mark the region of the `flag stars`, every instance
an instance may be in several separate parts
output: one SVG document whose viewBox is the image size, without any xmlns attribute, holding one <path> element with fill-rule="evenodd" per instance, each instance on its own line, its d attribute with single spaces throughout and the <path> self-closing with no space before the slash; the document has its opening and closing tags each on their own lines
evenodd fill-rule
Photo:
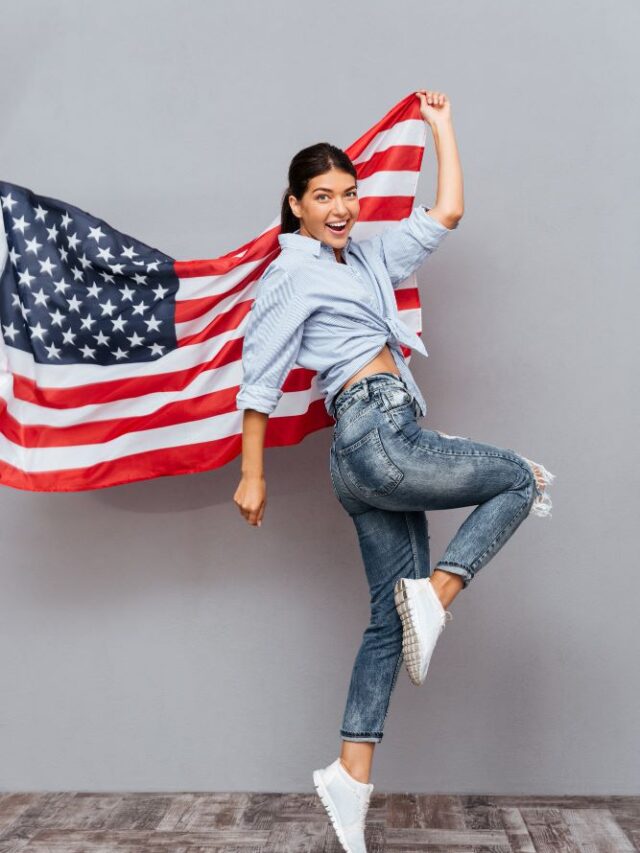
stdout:
<svg viewBox="0 0 640 853">
<path fill-rule="evenodd" d="M 72 286 L 65 282 L 63 278 L 59 279 L 61 280 L 54 282 L 54 287 L 56 292 L 61 292 L 64 296 L 64 291 Z"/>
<path fill-rule="evenodd" d="M 135 330 L 131 337 L 127 337 L 130 343 L 132 348 L 138 346 L 144 342 L 144 338 L 139 336 Z"/>
<path fill-rule="evenodd" d="M 132 301 L 132 298 L 135 293 L 135 290 L 128 287 L 128 285 L 124 285 L 121 289 L 122 300 L 124 301 L 128 300 Z"/>
<path fill-rule="evenodd" d="M 3 208 L 11 213 L 14 205 L 18 203 L 14 198 L 13 200 L 11 193 L 6 196 L 0 196 L 1 203 Z"/>
<path fill-rule="evenodd" d="M 69 247 L 75 251 L 77 245 L 80 241 L 77 236 L 77 233 L 67 236 L 67 243 Z"/>
<path fill-rule="evenodd" d="M 25 243 L 27 252 L 33 252 L 37 257 L 38 248 L 42 248 L 42 244 L 38 242 L 36 236 L 31 240 L 27 240 Z"/>
<path fill-rule="evenodd" d="M 31 326 L 31 337 L 38 338 L 43 342 L 43 337 L 47 330 L 41 325 L 39 321 L 35 326 Z"/>
<path fill-rule="evenodd" d="M 79 349 L 84 358 L 91 358 L 95 359 L 95 348 L 91 348 L 87 345 L 86 345 Z"/>
<path fill-rule="evenodd" d="M 45 345 L 46 352 L 49 358 L 60 358 L 60 350 L 53 342 L 49 346 Z"/>
<path fill-rule="evenodd" d="M 85 212 L 70 208 L 10 184 L 0 183 L 2 193 L 0 197 L 6 235 L 5 308 L 0 318 L 0 342 L 29 354 L 38 363 L 69 367 L 93 362 L 92 367 L 119 363 L 151 361 L 171 352 L 177 345 L 173 308 L 178 285 L 170 258 L 111 229 L 109 225 Z"/>
<path fill-rule="evenodd" d="M 147 326 L 147 332 L 155 331 L 159 331 L 159 329 L 161 322 L 156 317 L 152 317 L 148 320 L 143 320 Z"/>
<path fill-rule="evenodd" d="M 39 292 L 34 294 L 34 299 L 36 305 L 40 304 L 46 306 L 48 298 L 47 293 L 46 295 L 44 291 L 42 287 Z"/>
<path fill-rule="evenodd" d="M 108 337 L 100 330 L 98 335 L 93 335 L 98 345 L 108 345 L 110 338 Z"/>
<path fill-rule="evenodd" d="M 109 248 L 105 247 L 97 250 L 97 256 L 103 259 L 107 264 L 109 261 L 109 259 L 114 257 Z M 113 281 L 113 276 L 109 276 L 110 280 Z M 102 272 L 103 276 L 108 274 Z"/>
<path fill-rule="evenodd" d="M 70 311 L 80 311 L 80 307 L 82 303 L 74 293 L 69 302 L 68 306 Z"/>
<path fill-rule="evenodd" d="M 43 261 L 39 259 L 40 269 L 40 273 L 47 273 L 51 276 L 54 266 L 50 258 L 48 258 Z"/>
<path fill-rule="evenodd" d="M 157 286 L 159 287 L 153 289 L 153 293 L 157 296 L 154 297 L 157 299 L 163 299 L 166 294 L 169 293 L 169 289 L 165 288 L 161 285 Z"/>
<path fill-rule="evenodd" d="M 12 322 L 11 324 L 3 326 L 3 333 L 6 338 L 11 338 L 11 341 L 14 342 L 16 337 L 19 333 L 19 329 L 18 331 L 14 326 Z"/>
<path fill-rule="evenodd" d="M 88 237 L 95 240 L 99 245 L 99 240 L 105 238 L 105 236 L 99 225 L 97 228 L 90 227 Z"/>
<path fill-rule="evenodd" d="M 12 230 L 18 230 L 24 235 L 25 227 L 31 227 L 30 223 L 26 222 L 24 215 L 18 219 L 14 220 L 13 227 L 12 225 Z"/>
<path fill-rule="evenodd" d="M 110 299 L 105 303 L 100 303 L 100 307 L 102 312 L 102 316 L 108 316 L 110 317 L 117 308 L 117 306 L 111 303 Z"/>
<path fill-rule="evenodd" d="M 35 280 L 35 276 L 31 275 L 28 269 L 26 269 L 19 274 L 19 283 L 24 284 L 30 287 L 31 281 Z"/>
</svg>

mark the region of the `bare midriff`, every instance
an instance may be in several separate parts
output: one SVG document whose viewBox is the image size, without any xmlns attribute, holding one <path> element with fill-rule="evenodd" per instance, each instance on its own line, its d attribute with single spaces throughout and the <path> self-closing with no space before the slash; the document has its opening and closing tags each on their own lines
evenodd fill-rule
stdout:
<svg viewBox="0 0 640 853">
<path fill-rule="evenodd" d="M 365 365 L 344 384 L 340 390 L 343 391 L 355 382 L 364 377 L 379 372 L 391 372 L 399 376 L 400 374 L 392 354 L 387 344 L 385 344 L 375 357 Z"/>
</svg>

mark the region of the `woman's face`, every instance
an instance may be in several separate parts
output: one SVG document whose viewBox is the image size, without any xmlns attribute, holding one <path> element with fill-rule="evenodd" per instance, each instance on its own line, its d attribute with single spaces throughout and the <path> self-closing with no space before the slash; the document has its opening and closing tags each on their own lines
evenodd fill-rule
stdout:
<svg viewBox="0 0 640 853">
<path fill-rule="evenodd" d="M 320 240 L 335 249 L 340 249 L 345 246 L 350 232 L 359 215 L 359 205 L 356 182 L 350 174 L 335 167 L 323 174 L 315 177 L 310 182 L 302 199 L 298 201 L 292 194 L 288 198 L 293 212 L 300 220 L 300 234 Z M 345 224 L 342 230 L 338 231 L 330 227 L 330 223 Z"/>
</svg>

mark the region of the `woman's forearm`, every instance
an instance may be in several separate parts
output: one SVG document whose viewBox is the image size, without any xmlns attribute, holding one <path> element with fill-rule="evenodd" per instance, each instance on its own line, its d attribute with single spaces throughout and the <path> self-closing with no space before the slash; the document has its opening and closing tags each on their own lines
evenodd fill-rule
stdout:
<svg viewBox="0 0 640 853">
<path fill-rule="evenodd" d="M 454 227 L 458 220 L 463 216 L 464 210 L 463 176 L 453 124 L 450 119 L 439 121 L 433 121 L 431 125 L 435 148 L 438 167 L 437 187 L 435 207 L 442 216 L 450 217 L 454 222 L 447 227 Z"/>
<path fill-rule="evenodd" d="M 246 409 L 243 415 L 242 454 L 241 472 L 243 477 L 264 477 L 264 438 L 268 421 L 269 415 L 252 409 Z"/>
</svg>

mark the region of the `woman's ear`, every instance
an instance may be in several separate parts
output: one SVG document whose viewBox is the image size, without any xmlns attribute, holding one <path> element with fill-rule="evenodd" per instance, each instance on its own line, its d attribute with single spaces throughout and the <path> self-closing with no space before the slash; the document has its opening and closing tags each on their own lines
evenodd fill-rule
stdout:
<svg viewBox="0 0 640 853">
<path fill-rule="evenodd" d="M 288 198 L 289 205 L 294 215 L 299 219 L 301 214 L 300 210 L 300 206 L 298 201 L 295 196 L 291 194 Z"/>
</svg>

